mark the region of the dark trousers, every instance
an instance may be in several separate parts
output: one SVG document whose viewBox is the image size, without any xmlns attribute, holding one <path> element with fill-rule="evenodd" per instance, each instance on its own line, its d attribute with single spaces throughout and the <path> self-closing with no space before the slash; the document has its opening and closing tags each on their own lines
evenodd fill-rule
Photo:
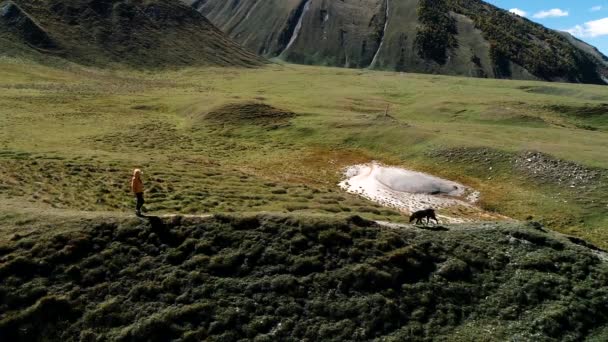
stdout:
<svg viewBox="0 0 608 342">
<path fill-rule="evenodd" d="M 140 211 L 145 202 L 144 199 L 143 192 L 139 192 L 141 193 L 136 193 L 137 202 L 136 203 L 136 210 L 139 211 Z"/>
</svg>

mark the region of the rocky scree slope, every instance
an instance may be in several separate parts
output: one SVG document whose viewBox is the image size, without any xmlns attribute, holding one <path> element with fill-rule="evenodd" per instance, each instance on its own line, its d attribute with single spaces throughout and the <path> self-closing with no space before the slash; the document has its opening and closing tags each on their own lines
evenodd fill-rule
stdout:
<svg viewBox="0 0 608 342">
<path fill-rule="evenodd" d="M 12 228 L 13 234 L 0 238 L 0 341 L 44 341 L 109 340 L 183 341 L 256 339 L 260 341 L 293 340 L 368 340 L 382 337 L 389 340 L 472 339 L 500 340 L 575 341 L 590 337 L 606 340 L 608 332 L 608 267 L 603 253 L 583 241 L 548 233 L 539 224 L 497 223 L 454 225 L 427 230 L 409 226 L 389 228 L 356 216 L 345 220 L 328 217 L 248 216 L 217 216 L 208 218 L 150 217 L 146 220 L 122 218 L 66 219 L 55 228 L 51 220 L 34 229 Z M 25 225 L 39 224 L 28 220 Z"/>
<path fill-rule="evenodd" d="M 253 51 L 266 57 L 279 57 L 291 62 L 357 68 L 363 68 L 495 78 L 531 79 L 602 84 L 608 83 L 608 59 L 593 47 L 566 34 L 554 31 L 479 0 L 345 0 L 339 1 L 309 0 L 183 0 L 193 6 L 234 39 Z"/>
<path fill-rule="evenodd" d="M 21 57 L 34 57 L 41 60 L 47 57 L 58 57 L 86 65 L 99 65 L 120 64 L 138 67 L 158 67 L 188 65 L 238 66 L 253 66 L 261 64 L 263 60 L 242 48 L 226 36 L 198 12 L 178 1 L 164 0 L 87 0 L 83 1 L 69 0 L 9 0 L 0 2 L 0 54 Z"/>
</svg>

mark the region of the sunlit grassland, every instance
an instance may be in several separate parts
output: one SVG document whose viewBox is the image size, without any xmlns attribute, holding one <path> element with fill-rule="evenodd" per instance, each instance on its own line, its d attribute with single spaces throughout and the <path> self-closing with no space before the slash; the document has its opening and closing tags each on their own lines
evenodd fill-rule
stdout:
<svg viewBox="0 0 608 342">
<path fill-rule="evenodd" d="M 123 70 L 105 71 L 74 66 L 63 70 L 9 60 L 0 61 L 0 191 L 3 201 L 27 206 L 102 211 L 127 211 L 132 205 L 128 187 L 130 168 L 144 167 L 150 211 L 187 213 L 271 211 L 341 215 L 359 214 L 370 218 L 401 220 L 400 214 L 342 192 L 337 187 L 343 166 L 374 160 L 429 172 L 462 182 L 482 191 L 482 207 L 520 220 L 530 216 L 554 229 L 581 236 L 606 247 L 607 203 L 605 170 L 608 166 L 608 114 L 594 110 L 608 102 L 606 87 L 476 79 L 273 64 L 259 69 L 196 68 L 165 71 L 138 72 Z M 601 171 L 604 175 L 579 189 L 514 170 L 510 163 L 494 160 L 435 157 L 437 152 L 456 147 L 487 148 L 508 159 L 530 149 Z M 275 129 L 251 125 L 219 125 L 204 119 L 206 113 L 227 103 L 260 102 L 298 113 L 289 126 Z"/>
</svg>

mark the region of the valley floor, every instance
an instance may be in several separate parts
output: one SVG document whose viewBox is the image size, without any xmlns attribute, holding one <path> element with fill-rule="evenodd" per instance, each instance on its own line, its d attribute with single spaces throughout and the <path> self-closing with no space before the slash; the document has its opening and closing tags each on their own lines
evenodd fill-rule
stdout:
<svg viewBox="0 0 608 342">
<path fill-rule="evenodd" d="M 479 206 L 488 212 L 517 219 L 538 221 L 552 229 L 583 238 L 607 249 L 608 245 L 608 104 L 606 88 L 597 86 L 490 80 L 274 64 L 260 69 L 199 68 L 147 71 L 90 69 L 68 64 L 55 68 L 4 57 L 0 64 L 0 200 L 15 207 L 131 213 L 133 204 L 128 185 L 132 167 L 144 169 L 148 212 L 189 214 L 266 212 L 303 214 L 328 214 L 343 218 L 355 214 L 376 220 L 404 222 L 404 214 L 345 192 L 338 187 L 345 167 L 375 161 L 434 174 L 481 191 Z M 470 213 L 447 208 L 443 215 L 467 218 Z"/>
</svg>

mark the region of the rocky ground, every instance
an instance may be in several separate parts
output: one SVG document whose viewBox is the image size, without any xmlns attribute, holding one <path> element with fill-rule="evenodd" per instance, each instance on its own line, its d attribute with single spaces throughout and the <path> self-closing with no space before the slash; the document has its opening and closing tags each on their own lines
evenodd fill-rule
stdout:
<svg viewBox="0 0 608 342">
<path fill-rule="evenodd" d="M 432 151 L 429 155 L 448 162 L 467 163 L 491 168 L 504 168 L 515 174 L 540 182 L 564 187 L 574 187 L 591 185 L 600 183 L 608 178 L 608 173 L 605 169 L 591 168 L 572 162 L 559 159 L 541 152 L 533 151 L 526 151 L 515 154 L 487 148 L 456 148 L 452 149 Z"/>
</svg>

